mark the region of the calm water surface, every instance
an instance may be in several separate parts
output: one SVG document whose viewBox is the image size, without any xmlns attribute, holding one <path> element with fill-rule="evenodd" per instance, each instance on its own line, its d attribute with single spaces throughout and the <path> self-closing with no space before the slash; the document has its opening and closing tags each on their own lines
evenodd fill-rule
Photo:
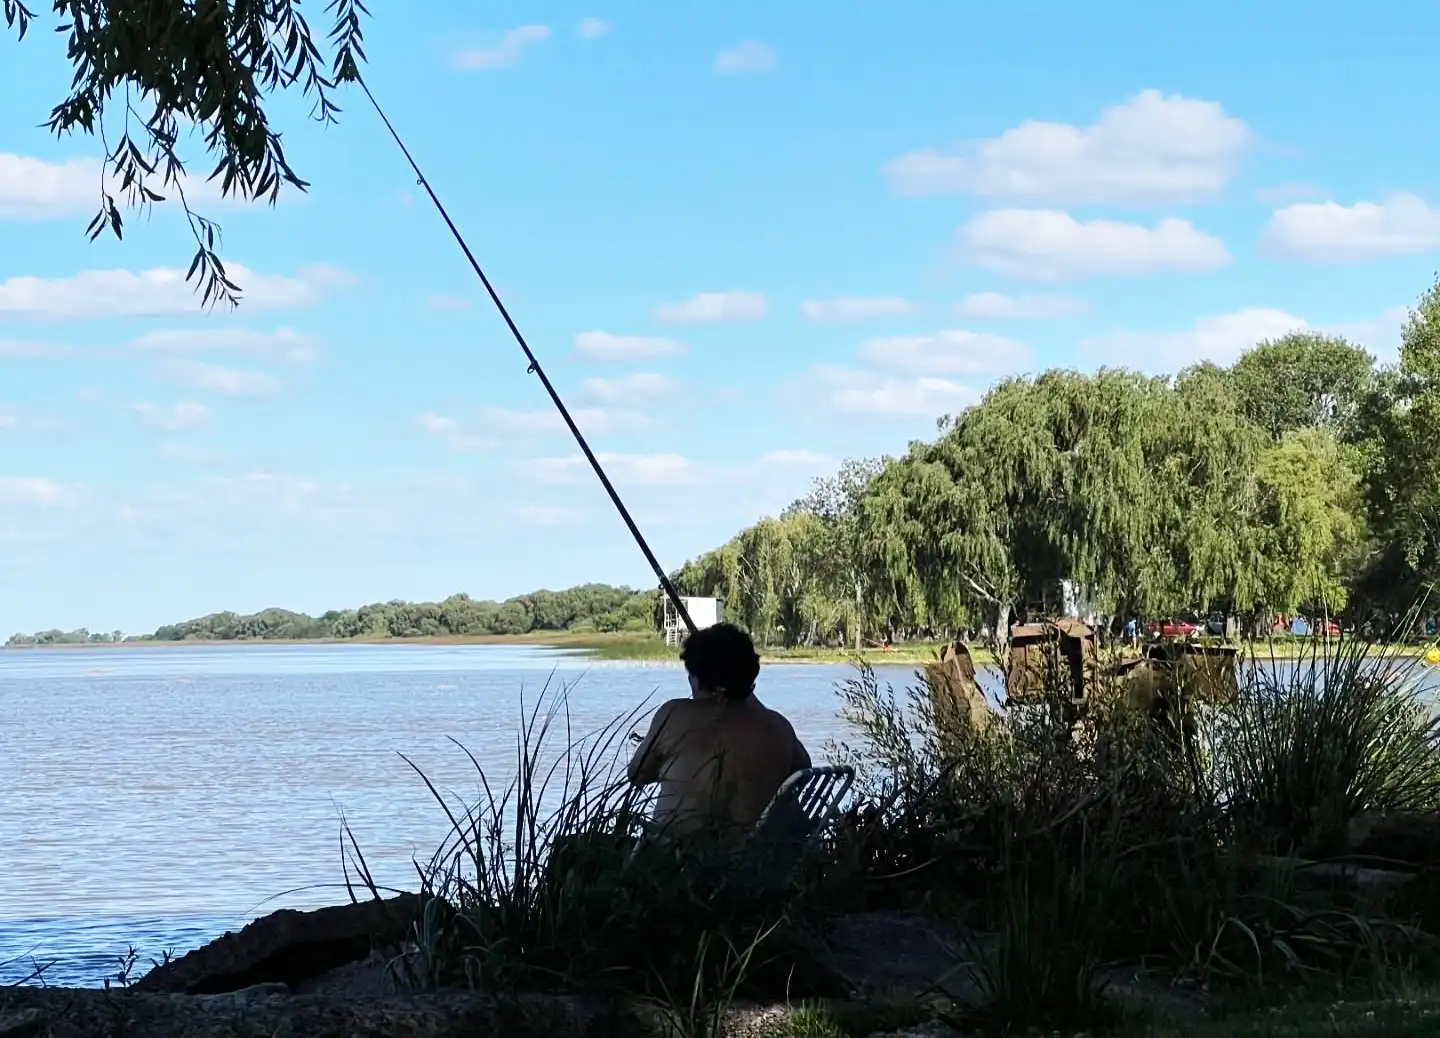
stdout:
<svg viewBox="0 0 1440 1038">
<path fill-rule="evenodd" d="M 513 776 L 519 717 L 546 685 L 567 687 L 572 730 L 589 733 L 646 702 L 689 693 L 681 670 L 674 667 L 600 663 L 541 648 L 502 646 L 257 646 L 0 651 L 0 746 L 6 783 L 0 790 L 0 984 L 29 974 L 31 959 L 55 963 L 45 974 L 51 984 L 97 984 L 117 970 L 119 957 L 134 945 L 142 967 L 167 949 L 182 953 L 275 908 L 308 908 L 343 902 L 342 811 L 379 884 L 414 890 L 413 858 L 427 859 L 447 832 L 445 818 L 401 752 L 459 800 L 475 800 L 475 770 L 451 738 L 475 753 L 493 783 Z M 848 666 L 767 665 L 759 690 L 765 702 L 787 714 L 817 759 L 826 740 L 841 735 L 833 685 L 855 673 Z M 882 679 L 907 684 L 912 668 L 883 668 Z"/>
</svg>

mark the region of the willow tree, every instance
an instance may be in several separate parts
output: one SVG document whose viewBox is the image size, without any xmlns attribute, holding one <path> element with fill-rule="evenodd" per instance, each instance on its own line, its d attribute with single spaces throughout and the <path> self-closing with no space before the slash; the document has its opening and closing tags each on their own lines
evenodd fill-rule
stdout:
<svg viewBox="0 0 1440 1038">
<path fill-rule="evenodd" d="M 1294 429 L 1260 455 L 1257 467 L 1260 501 L 1257 527 L 1260 537 L 1258 556 L 1259 602 L 1288 613 L 1307 603 L 1336 612 L 1345 606 L 1348 577 L 1356 570 L 1365 535 L 1360 496 L 1360 477 L 1353 451 L 1337 441 L 1332 431 L 1321 427 Z"/>
<path fill-rule="evenodd" d="M 197 246 L 186 279 L 199 279 L 205 303 L 237 304 L 240 294 L 216 252 L 218 226 L 192 209 L 186 193 L 186 161 L 180 150 L 181 129 L 197 128 L 223 196 L 275 202 L 283 189 L 303 190 L 308 186 L 291 166 L 270 114 L 277 94 L 298 90 L 313 102 L 312 115 L 321 122 L 333 122 L 340 111 L 334 95 L 339 84 L 358 80 L 362 61 L 362 18 L 368 14 L 361 0 L 328 0 L 331 27 L 326 37 L 315 33 L 301 13 L 301 0 L 51 0 L 52 18 L 43 20 L 25 0 L 0 0 L 6 24 L 22 42 L 41 23 L 66 37 L 68 59 L 74 70 L 70 93 L 52 108 L 46 126 L 59 136 L 77 132 L 99 136 L 105 145 L 104 174 L 98 188 L 98 211 L 88 230 L 92 239 L 107 231 L 120 238 L 125 224 L 122 208 L 145 208 L 172 195 L 183 209 Z M 14 98 L 7 100 L 6 113 L 15 111 Z"/>
<path fill-rule="evenodd" d="M 1040 597 L 1055 581 L 1072 580 L 1117 615 L 1179 608 L 1244 591 L 1243 580 L 1255 546 L 1246 534 L 1254 515 L 1253 459 L 1261 437 L 1223 398 L 1220 381 L 1200 379 L 1175 388 L 1168 380 L 1106 369 L 1095 375 L 1058 371 L 1001 383 L 977 405 L 952 420 L 939 442 L 912 447 L 910 454 L 876 479 L 863 505 L 889 570 L 930 621 L 953 622 L 968 611 L 986 616 L 1003 639 L 1014 606 Z"/>
<path fill-rule="evenodd" d="M 876 582 L 884 580 L 875 544 L 870 540 L 870 528 L 862 522 L 861 503 L 874 480 L 886 469 L 886 459 L 846 460 L 834 476 L 815 480 L 811 492 L 788 508 L 781 518 L 809 517 L 816 524 L 815 559 L 818 586 L 813 601 L 825 614 L 814 618 L 819 629 L 847 632 L 857 652 L 862 646 L 864 628 L 888 621 L 890 612 L 879 609 Z"/>
</svg>

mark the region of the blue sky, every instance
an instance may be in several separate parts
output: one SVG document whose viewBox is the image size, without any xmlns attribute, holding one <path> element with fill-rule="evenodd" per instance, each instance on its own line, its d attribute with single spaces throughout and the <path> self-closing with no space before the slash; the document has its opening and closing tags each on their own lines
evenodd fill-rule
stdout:
<svg viewBox="0 0 1440 1038">
<path fill-rule="evenodd" d="M 1415 5 L 1032 3 L 1004 7 L 926 3 L 537 4 L 373 1 L 368 78 L 601 455 L 665 565 L 675 566 L 792 499 L 844 457 L 898 452 L 1004 375 L 1056 366 L 1124 365 L 1164 373 L 1204 357 L 1226 363 L 1254 341 L 1302 326 L 1340 331 L 1391 357 L 1406 308 L 1432 281 L 1440 239 L 1430 46 L 1440 13 Z M 45 25 L 22 44 L 0 45 L 0 635 L 46 627 L 140 630 L 207 611 L 277 605 L 312 611 L 386 598 L 493 597 L 590 581 L 654 583 L 446 231 L 361 95 L 349 94 L 339 127 L 316 127 L 298 101 L 278 105 L 292 161 L 313 188 L 272 208 L 221 204 L 194 185 L 197 209 L 222 222 L 225 256 L 248 291 L 238 312 L 204 314 L 181 278 L 193 249 L 175 213 L 162 205 L 118 241 L 83 236 L 97 199 L 99 143 L 37 129 L 69 83 L 63 52 Z"/>
</svg>

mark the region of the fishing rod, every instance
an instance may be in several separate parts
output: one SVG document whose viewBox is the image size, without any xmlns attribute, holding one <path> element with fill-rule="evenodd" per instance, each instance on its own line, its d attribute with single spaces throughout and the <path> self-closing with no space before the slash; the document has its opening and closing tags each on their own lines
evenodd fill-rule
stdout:
<svg viewBox="0 0 1440 1038">
<path fill-rule="evenodd" d="M 418 184 L 424 189 L 490 297 L 528 361 L 527 373 L 536 374 L 655 574 L 665 594 L 690 633 L 695 633 L 697 629 L 674 585 L 666 574 L 574 420 L 482 268 L 410 152 L 364 81 L 360 79 L 359 85 L 416 175 Z"/>
</svg>

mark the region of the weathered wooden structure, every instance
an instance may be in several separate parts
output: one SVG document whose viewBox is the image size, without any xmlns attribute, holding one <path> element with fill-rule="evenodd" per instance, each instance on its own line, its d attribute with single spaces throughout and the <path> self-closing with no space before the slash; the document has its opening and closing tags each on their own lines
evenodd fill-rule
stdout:
<svg viewBox="0 0 1440 1038">
<path fill-rule="evenodd" d="M 925 666 L 924 677 L 930 692 L 936 722 L 942 730 L 955 730 L 961 727 L 971 727 L 983 731 L 993 719 L 992 710 L 979 687 L 974 661 L 964 643 L 958 640 L 945 646 L 938 660 Z"/>
<path fill-rule="evenodd" d="M 1044 698 L 1063 682 L 1074 704 L 1083 701 L 1098 672 L 1098 652 L 1095 632 L 1090 626 L 1074 618 L 1062 617 L 1053 621 L 1021 624 L 1012 627 L 1006 679 L 1006 700 L 1015 703 L 1035 702 Z"/>
</svg>

